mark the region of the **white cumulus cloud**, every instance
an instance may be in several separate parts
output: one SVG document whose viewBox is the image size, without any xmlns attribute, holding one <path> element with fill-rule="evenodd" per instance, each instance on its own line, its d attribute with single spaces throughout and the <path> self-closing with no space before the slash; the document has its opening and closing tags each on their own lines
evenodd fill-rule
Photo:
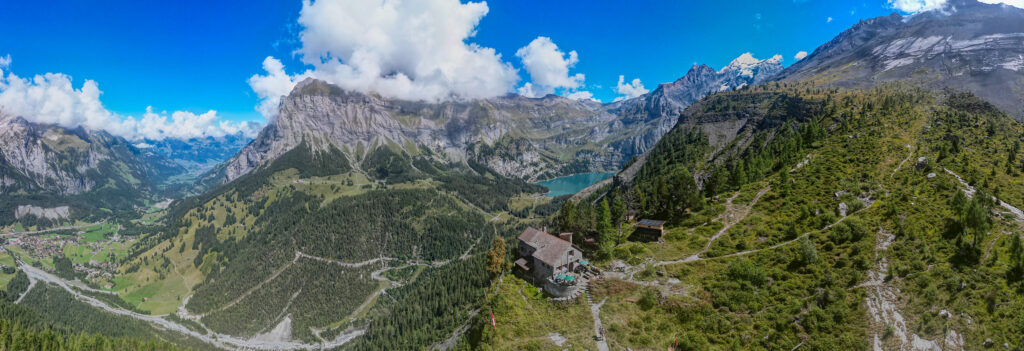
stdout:
<svg viewBox="0 0 1024 351">
<path fill-rule="evenodd" d="M 304 63 L 314 68 L 303 74 L 328 81 L 348 90 L 377 92 L 385 96 L 404 99 L 435 101 L 453 98 L 481 98 L 505 94 L 515 86 L 519 78 L 516 70 L 492 49 L 468 42 L 481 18 L 489 11 L 484 2 L 462 3 L 458 0 L 426 0 L 410 1 L 388 0 L 320 0 L 313 2 L 305 0 L 299 17 L 301 46 L 297 51 Z M 255 76 L 250 82 L 259 94 L 280 93 L 275 89 L 284 86 L 279 63 L 269 65 L 266 59 L 264 66 L 276 83 Z M 264 95 L 269 99 L 281 96 Z"/>
<path fill-rule="evenodd" d="M 908 13 L 913 14 L 935 10 L 947 10 L 947 0 L 888 0 L 889 7 Z M 1024 0 L 978 0 L 981 2 L 989 4 L 1003 4 L 1020 8 L 1024 8 Z"/>
<path fill-rule="evenodd" d="M 794 56 L 795 59 L 797 60 L 801 60 L 805 58 L 808 54 L 806 51 L 798 51 Z"/>
<path fill-rule="evenodd" d="M 201 114 L 197 114 L 186 111 L 175 111 L 169 114 L 165 112 L 156 113 L 150 105 L 140 120 L 133 117 L 128 117 L 122 120 L 122 124 L 135 132 L 124 136 L 129 139 L 144 139 L 161 140 L 167 138 L 187 140 L 191 138 L 212 137 L 221 137 L 227 135 L 242 134 L 250 137 L 255 135 L 261 127 L 260 123 L 248 122 L 233 122 L 221 120 L 215 111 L 211 110 Z"/>
<path fill-rule="evenodd" d="M 580 91 L 573 91 L 566 94 L 565 97 L 575 100 L 589 100 L 597 102 L 600 102 L 600 100 L 593 97 L 592 92 L 579 90 Z"/>
<path fill-rule="evenodd" d="M 538 36 L 527 45 L 517 50 L 516 55 L 522 62 L 525 69 L 529 74 L 532 81 L 517 90 L 519 94 L 530 97 L 538 97 L 554 93 L 560 89 L 566 97 L 574 99 L 593 99 L 593 95 L 589 92 L 578 90 L 585 86 L 585 75 L 581 73 L 571 74 L 570 70 L 580 61 L 577 52 L 573 50 L 565 53 L 548 37 Z"/>
<path fill-rule="evenodd" d="M 248 82 L 261 100 L 256 109 L 269 119 L 274 118 L 281 96 L 287 95 L 297 82 L 309 77 L 323 80 L 349 90 L 364 92 L 374 92 L 390 98 L 431 101 L 495 97 L 515 90 L 525 96 L 538 97 L 557 92 L 569 98 L 594 98 L 589 92 L 583 91 L 585 75 L 568 73 L 579 60 L 576 51 L 562 52 L 548 37 L 538 37 L 515 53 L 532 79 L 517 89 L 520 78 L 518 70 L 493 49 L 472 42 L 479 22 L 490 10 L 485 2 L 462 2 L 458 0 L 305 0 L 298 19 L 300 48 L 295 51 L 306 67 L 304 72 L 290 75 L 280 61 L 272 57 L 264 60 L 263 67 L 266 73 L 252 76 Z"/>
<path fill-rule="evenodd" d="M 0 110 L 9 115 L 20 116 L 32 122 L 58 125 L 70 128 L 83 127 L 93 130 L 105 130 L 110 133 L 130 140 L 175 138 L 180 139 L 210 136 L 216 137 L 228 134 L 242 133 L 250 136 L 258 132 L 259 124 L 246 122 L 237 123 L 221 120 L 213 110 L 200 114 L 185 111 L 157 114 L 147 107 L 147 112 L 140 118 L 115 114 L 104 107 L 100 99 L 102 93 L 96 81 L 87 80 L 77 89 L 73 86 L 71 77 L 61 73 L 48 73 L 28 78 L 22 78 L 14 74 L 0 72 Z M 3 67 L 9 67 L 10 61 L 9 56 L 1 62 Z"/>
<path fill-rule="evenodd" d="M 541 97 L 553 93 L 553 89 L 546 90 L 542 87 L 535 87 L 532 83 L 528 82 L 521 87 L 516 90 L 518 94 L 523 96 L 530 97 Z"/>
<path fill-rule="evenodd" d="M 303 79 L 312 73 L 308 72 L 299 75 L 293 76 L 288 75 L 284 70 L 284 66 L 279 60 L 273 57 L 267 57 L 263 62 L 263 69 L 268 73 L 265 75 L 255 75 L 249 78 L 248 82 L 250 86 L 260 99 L 257 109 L 268 121 L 276 117 L 281 97 L 289 94 L 296 84 Z"/>
<path fill-rule="evenodd" d="M 639 78 L 635 78 L 630 82 L 626 83 L 623 75 L 620 75 L 617 83 L 616 90 L 621 96 L 617 97 L 614 101 L 618 101 L 633 98 L 647 93 L 650 91 L 645 88 Z"/>
<path fill-rule="evenodd" d="M 1020 8 L 1024 8 L 1024 0 L 978 0 L 981 2 L 991 4 L 1003 4 L 1012 6 Z"/>
<path fill-rule="evenodd" d="M 934 10 L 940 10 L 946 8 L 946 0 L 888 0 L 889 6 L 900 11 L 913 14 L 916 13 Z"/>
<path fill-rule="evenodd" d="M 579 73 L 569 76 L 569 69 L 579 62 L 577 51 L 570 51 L 567 55 L 563 52 L 547 37 L 537 37 L 526 46 L 517 50 L 516 54 L 522 61 L 534 84 L 547 87 L 575 89 L 583 85 L 585 78 L 583 74 Z"/>
</svg>

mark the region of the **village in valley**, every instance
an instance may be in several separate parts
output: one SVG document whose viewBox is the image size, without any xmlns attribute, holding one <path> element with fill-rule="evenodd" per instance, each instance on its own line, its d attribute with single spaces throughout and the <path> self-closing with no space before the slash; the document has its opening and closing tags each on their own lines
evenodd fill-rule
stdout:
<svg viewBox="0 0 1024 351">
<path fill-rule="evenodd" d="M 69 229 L 37 233 L 12 232 L 3 234 L 4 246 L 4 254 L 12 257 L 16 260 L 53 273 L 58 272 L 59 263 L 63 260 L 70 262 L 70 267 L 73 271 L 72 275 L 97 288 L 110 289 L 114 287 L 114 277 L 118 275 L 119 260 L 127 256 L 129 248 L 137 241 L 135 237 L 118 235 L 123 226 L 103 221 L 92 225 L 80 225 L 81 229 Z"/>
<path fill-rule="evenodd" d="M 17 271 L 30 267 L 39 272 L 44 272 L 54 279 L 58 277 L 77 289 L 110 294 L 126 294 L 139 290 L 144 285 L 126 273 L 125 261 L 140 238 L 137 234 L 125 235 L 126 223 L 133 227 L 144 228 L 160 217 L 166 204 L 139 209 L 140 217 L 123 221 L 107 218 L 94 222 L 83 221 L 56 223 L 48 227 L 36 226 L 26 227 L 18 223 L 0 229 L 0 287 L 6 287 Z M 141 296 L 131 299 L 135 308 L 150 297 Z M 27 295 L 30 289 L 25 289 L 20 295 Z"/>
</svg>

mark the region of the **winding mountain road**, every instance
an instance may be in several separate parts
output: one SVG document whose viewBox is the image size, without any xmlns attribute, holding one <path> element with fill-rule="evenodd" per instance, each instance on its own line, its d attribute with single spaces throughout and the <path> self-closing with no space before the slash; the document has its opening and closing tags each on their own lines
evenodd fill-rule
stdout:
<svg viewBox="0 0 1024 351">
<path fill-rule="evenodd" d="M 109 305 L 104 302 L 83 294 L 72 288 L 68 282 L 47 272 L 19 261 L 19 268 L 24 271 L 31 281 L 40 281 L 56 285 L 71 294 L 77 299 L 103 311 L 131 318 L 149 323 L 159 328 L 176 332 L 222 348 L 231 349 L 289 350 L 295 350 L 304 349 L 309 350 L 339 347 L 363 334 L 365 330 L 359 329 L 340 334 L 336 339 L 321 343 L 312 344 L 290 341 L 276 341 L 245 339 L 225 334 L 215 333 L 204 334 L 194 331 L 183 325 L 158 316 L 147 315 Z"/>
</svg>

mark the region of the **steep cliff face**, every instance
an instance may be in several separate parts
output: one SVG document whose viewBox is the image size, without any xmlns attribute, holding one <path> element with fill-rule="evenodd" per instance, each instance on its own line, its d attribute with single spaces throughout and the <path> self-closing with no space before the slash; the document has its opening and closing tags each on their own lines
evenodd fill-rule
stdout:
<svg viewBox="0 0 1024 351">
<path fill-rule="evenodd" d="M 0 118 L 0 152 L 4 165 L 4 185 L 0 190 L 4 192 L 14 189 L 38 189 L 49 190 L 62 194 L 77 194 L 95 187 L 95 181 L 84 176 L 87 171 L 98 167 L 99 162 L 108 159 L 108 155 L 92 151 L 90 144 L 84 139 L 84 130 L 65 131 L 58 128 L 49 128 L 31 123 L 22 118 L 9 116 Z M 73 156 L 73 160 L 64 158 L 61 155 Z"/>
<path fill-rule="evenodd" d="M 746 53 L 718 72 L 705 65 L 694 66 L 685 76 L 674 82 L 661 85 L 652 93 L 629 100 L 606 104 L 551 95 L 541 98 L 530 98 L 514 95 L 486 99 L 435 103 L 389 99 L 377 95 L 347 91 L 324 82 L 311 79 L 302 82 L 281 102 L 279 115 L 256 138 L 217 171 L 222 181 L 232 181 L 305 142 L 316 151 L 325 151 L 332 147 L 342 151 L 356 167 L 369 152 L 381 146 L 396 146 L 411 155 L 425 152 L 439 161 L 453 163 L 472 161 L 485 165 L 503 175 L 530 180 L 580 172 L 614 170 L 633 157 L 647 151 L 673 126 L 684 108 L 708 94 L 761 82 L 782 69 L 779 58 L 758 60 Z"/>
<path fill-rule="evenodd" d="M 1024 118 L 1024 99 L 1019 98 L 1024 89 L 1024 10 L 1010 6 L 983 4 L 973 0 L 949 1 L 946 9 L 922 13 L 911 17 L 903 17 L 897 14 L 863 21 L 818 48 L 806 58 L 784 70 L 777 78 L 791 81 L 812 79 L 819 83 L 851 87 L 862 87 L 890 81 L 909 81 L 937 88 L 950 88 L 969 91 L 987 100 L 1019 119 Z"/>
<path fill-rule="evenodd" d="M 396 146 L 409 154 L 426 152 L 443 162 L 463 162 L 471 159 L 488 165 L 506 175 L 529 179 L 548 173 L 560 173 L 560 163 L 572 161 L 585 147 L 603 153 L 611 152 L 604 140 L 627 138 L 633 131 L 616 122 L 616 116 L 604 110 L 601 104 L 552 96 L 536 99 L 513 96 L 479 100 L 432 103 L 388 99 L 376 95 L 346 91 L 321 81 L 307 80 L 298 85 L 281 103 L 279 116 L 234 158 L 227 163 L 224 173 L 228 182 L 279 156 L 305 141 L 316 151 L 323 151 L 332 146 L 344 152 L 354 166 L 374 148 L 388 145 Z M 607 169 L 622 161 L 619 156 L 613 161 L 602 163 L 589 162 L 582 167 L 588 169 Z M 512 149 L 495 149 L 502 138 L 507 138 Z"/>
<path fill-rule="evenodd" d="M 0 114 L 0 192 L 3 196 L 0 206 L 0 218 L 13 217 L 16 207 L 29 204 L 44 205 L 65 205 L 81 197 L 90 197 L 91 206 L 129 207 L 134 204 L 139 204 L 155 190 L 158 183 L 184 171 L 180 166 L 156 154 L 135 148 L 126 140 L 101 131 L 89 131 L 82 128 L 70 129 L 52 125 L 35 124 L 21 117 Z M 33 212 L 19 211 L 19 217 Z"/>
</svg>

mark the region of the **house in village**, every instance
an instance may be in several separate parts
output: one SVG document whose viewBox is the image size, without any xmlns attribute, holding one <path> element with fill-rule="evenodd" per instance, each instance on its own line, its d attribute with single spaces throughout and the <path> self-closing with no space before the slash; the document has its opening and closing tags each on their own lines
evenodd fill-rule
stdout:
<svg viewBox="0 0 1024 351">
<path fill-rule="evenodd" d="M 550 294 L 561 297 L 571 294 L 576 288 L 576 281 L 579 276 L 575 274 L 587 262 L 582 257 L 582 251 L 571 244 L 571 233 L 564 233 L 558 237 L 543 231 L 531 227 L 526 229 L 518 238 L 518 247 L 519 257 L 515 262 L 516 268 L 524 277 L 535 285 L 541 287 Z"/>
<path fill-rule="evenodd" d="M 637 241 L 646 241 L 650 242 L 655 241 L 659 241 L 664 233 L 664 225 L 666 222 L 662 220 L 643 219 L 636 223 L 634 232 L 631 239 Z"/>
</svg>

